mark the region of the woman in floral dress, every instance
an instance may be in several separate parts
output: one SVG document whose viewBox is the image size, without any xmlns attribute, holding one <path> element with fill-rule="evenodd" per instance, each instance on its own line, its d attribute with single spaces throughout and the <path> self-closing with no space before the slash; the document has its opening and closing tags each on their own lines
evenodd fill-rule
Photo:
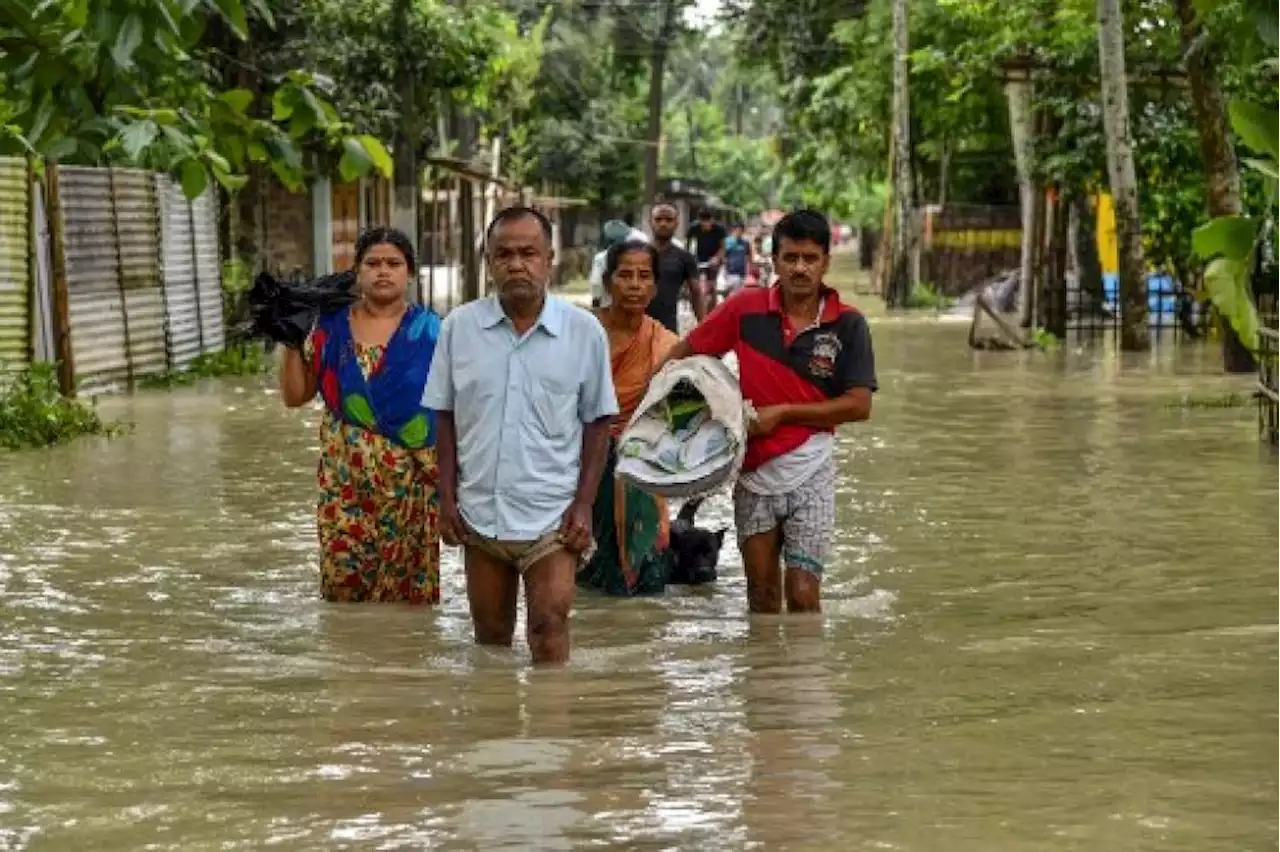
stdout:
<svg viewBox="0 0 1280 852">
<path fill-rule="evenodd" d="M 406 301 L 407 284 L 416 271 L 415 253 L 407 237 L 397 229 L 373 228 L 360 235 L 356 245 L 356 276 L 360 298 L 348 308 L 321 317 L 301 350 L 285 348 L 280 385 L 284 403 L 291 408 L 308 404 L 318 393 L 326 406 L 321 428 L 318 517 L 322 597 L 331 601 L 402 601 L 433 604 L 439 601 L 439 542 L 436 486 L 435 423 L 433 414 L 420 404 L 441 321 L 434 312 Z"/>
</svg>

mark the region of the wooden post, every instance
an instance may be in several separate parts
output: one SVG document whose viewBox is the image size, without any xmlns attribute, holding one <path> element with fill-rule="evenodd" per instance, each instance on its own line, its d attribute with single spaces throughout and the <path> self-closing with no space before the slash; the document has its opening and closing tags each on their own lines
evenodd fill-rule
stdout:
<svg viewBox="0 0 1280 852">
<path fill-rule="evenodd" d="M 1054 208 L 1052 235 L 1050 241 L 1050 278 L 1052 289 L 1046 301 L 1046 317 L 1044 325 L 1046 330 L 1061 339 L 1066 337 L 1067 299 L 1067 261 L 1072 208 L 1069 200 L 1059 188 Z"/>
<path fill-rule="evenodd" d="M 431 194 L 431 200 L 430 205 L 425 212 L 425 220 L 427 224 L 428 246 L 428 258 L 427 295 L 425 300 L 421 300 L 428 307 L 435 311 L 435 288 L 436 268 L 440 260 L 440 244 L 438 232 L 439 228 L 437 175 L 434 166 L 429 166 L 426 171 L 426 182 Z"/>
<path fill-rule="evenodd" d="M 494 139 L 492 146 L 492 159 L 490 173 L 492 181 L 485 185 L 484 200 L 484 213 L 481 225 L 486 229 L 497 213 L 497 197 L 499 190 L 498 179 L 501 173 L 500 168 L 502 149 L 502 137 L 499 133 Z M 486 254 L 487 246 L 482 243 L 478 246 L 479 280 L 479 285 L 482 291 L 488 291 L 488 275 Z"/>
<path fill-rule="evenodd" d="M 1031 278 L 1024 290 L 1027 299 L 1020 305 L 1020 325 L 1024 328 L 1031 329 L 1042 312 L 1042 306 L 1036 305 L 1042 291 L 1044 277 L 1044 244 L 1045 240 L 1047 203 L 1045 187 L 1037 184 L 1033 185 L 1034 199 L 1032 205 L 1032 235 L 1030 264 Z"/>
<path fill-rule="evenodd" d="M 67 397 L 75 397 L 75 369 L 71 338 L 71 326 L 69 316 L 69 295 L 66 253 L 65 223 L 61 207 L 59 172 L 57 160 L 50 160 L 46 167 L 46 214 L 48 218 L 50 236 L 51 276 L 51 292 L 53 307 L 55 355 L 57 359 L 60 390 Z"/>
<path fill-rule="evenodd" d="M 124 351 L 126 363 L 126 373 L 128 386 L 132 388 L 134 384 L 134 369 L 126 289 L 125 285 L 116 192 L 113 167 L 108 167 L 109 195 L 113 240 L 117 265 L 117 282 L 119 295 L 121 300 L 122 326 L 124 341 Z"/>
<path fill-rule="evenodd" d="M 196 234 L 196 222 L 194 214 L 194 201 L 186 198 L 184 192 L 183 196 L 186 207 L 190 231 L 191 245 L 191 256 L 196 318 L 200 353 L 206 352 L 205 343 L 201 297 L 200 278 L 198 260 L 198 250 Z"/>
<path fill-rule="evenodd" d="M 39 276 L 38 269 L 39 265 L 38 246 L 39 224 L 36 220 L 35 193 L 36 172 L 33 158 L 29 155 L 26 159 L 27 231 L 26 231 L 28 282 L 27 294 L 28 312 L 27 364 L 31 365 L 36 362 L 37 341 L 41 333 L 39 319 L 42 309 L 38 289 Z"/>
<path fill-rule="evenodd" d="M 164 265 L 165 257 L 164 236 L 167 214 L 167 198 L 161 196 L 161 187 L 157 176 L 153 175 L 148 183 L 152 197 L 152 223 L 157 246 L 155 269 L 161 297 L 163 316 L 162 324 L 164 347 L 165 373 L 171 373 L 173 369 L 173 331 L 170 320 L 171 314 Z"/>
<path fill-rule="evenodd" d="M 458 238 L 458 229 L 459 193 L 460 179 L 455 175 L 451 173 L 448 183 L 449 189 L 448 223 L 446 235 L 447 243 L 446 253 L 448 257 L 447 295 L 446 310 L 451 310 L 454 304 L 454 292 L 461 279 L 459 261 Z"/>
<path fill-rule="evenodd" d="M 888 167 L 889 183 L 881 229 L 872 271 L 873 287 L 880 295 L 882 299 L 888 300 L 888 262 L 885 249 L 892 250 L 894 188 L 892 178 L 894 166 L 894 148 L 891 143 L 888 158 Z"/>
<path fill-rule="evenodd" d="M 475 245 L 476 235 L 474 184 L 470 176 L 458 176 L 459 195 L 460 256 L 459 260 L 462 283 L 462 301 L 466 303 L 479 299 L 479 280 Z"/>
</svg>

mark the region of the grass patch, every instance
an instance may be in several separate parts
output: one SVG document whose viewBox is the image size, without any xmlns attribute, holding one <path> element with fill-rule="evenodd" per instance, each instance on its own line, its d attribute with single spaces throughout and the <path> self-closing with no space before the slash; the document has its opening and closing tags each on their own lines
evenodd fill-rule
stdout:
<svg viewBox="0 0 1280 852">
<path fill-rule="evenodd" d="M 127 431 L 127 424 L 103 421 L 91 405 L 65 397 L 60 393 L 56 365 L 36 364 L 15 375 L 10 383 L 0 387 L 0 449 L 15 450 L 45 447 L 88 435 L 112 437 Z"/>
<path fill-rule="evenodd" d="M 906 301 L 905 307 L 909 309 L 925 308 L 930 309 L 942 309 L 950 307 L 954 304 L 955 300 L 949 297 L 939 294 L 933 285 L 926 282 L 919 282 L 913 288 Z"/>
<path fill-rule="evenodd" d="M 1226 392 L 1213 394 L 1187 394 L 1166 404 L 1166 408 L 1177 409 L 1227 409 L 1247 407 L 1253 405 L 1255 400 L 1255 395 L 1251 393 Z"/>
<path fill-rule="evenodd" d="M 1032 342 L 1039 348 L 1046 351 L 1053 351 L 1061 348 L 1062 342 L 1055 334 L 1041 327 L 1037 327 L 1033 332 L 1032 337 Z"/>
<path fill-rule="evenodd" d="M 188 385 L 202 379 L 261 375 L 271 370 L 271 360 L 262 345 L 256 342 L 247 342 L 231 346 L 221 351 L 204 353 L 194 359 L 186 369 L 144 378 L 140 383 L 141 387 L 154 389 Z"/>
</svg>

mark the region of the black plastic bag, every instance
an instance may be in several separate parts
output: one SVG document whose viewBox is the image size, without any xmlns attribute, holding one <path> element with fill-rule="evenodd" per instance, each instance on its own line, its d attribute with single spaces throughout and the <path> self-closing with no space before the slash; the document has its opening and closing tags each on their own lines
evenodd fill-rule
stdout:
<svg viewBox="0 0 1280 852">
<path fill-rule="evenodd" d="M 354 271 L 344 271 L 309 281 L 291 281 L 278 279 L 265 272 L 259 274 L 246 296 L 252 318 L 249 335 L 300 349 L 319 316 L 344 308 L 356 300 L 356 277 Z"/>
</svg>

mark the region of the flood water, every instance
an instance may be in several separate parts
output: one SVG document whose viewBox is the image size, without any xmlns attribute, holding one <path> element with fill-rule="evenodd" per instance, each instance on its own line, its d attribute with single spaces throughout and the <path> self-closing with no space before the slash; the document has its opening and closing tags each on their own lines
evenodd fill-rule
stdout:
<svg viewBox="0 0 1280 852">
<path fill-rule="evenodd" d="M 1240 387 L 1217 377 L 1214 351 L 1190 349 L 1127 362 L 1106 354 L 969 353 L 963 327 L 912 320 L 874 323 L 882 386 L 872 421 L 842 433 L 838 558 L 828 575 L 822 618 L 747 617 L 739 555 L 728 548 L 717 588 L 631 601 L 581 597 L 574 610 L 574 659 L 564 671 L 530 670 L 522 643 L 511 653 L 474 649 L 456 554 L 445 551 L 445 603 L 436 611 L 379 605 L 331 606 L 318 601 L 313 517 L 316 414 L 284 411 L 263 380 L 104 400 L 103 413 L 137 423 L 131 436 L 0 458 L 0 850 L 290 849 L 627 850 L 1254 850 L 1275 847 L 1277 831 L 1277 464 L 1257 442 L 1253 409 L 1209 410 L 1171 407 L 1182 394 Z M 728 498 L 717 497 L 712 515 L 728 523 Z"/>
</svg>

